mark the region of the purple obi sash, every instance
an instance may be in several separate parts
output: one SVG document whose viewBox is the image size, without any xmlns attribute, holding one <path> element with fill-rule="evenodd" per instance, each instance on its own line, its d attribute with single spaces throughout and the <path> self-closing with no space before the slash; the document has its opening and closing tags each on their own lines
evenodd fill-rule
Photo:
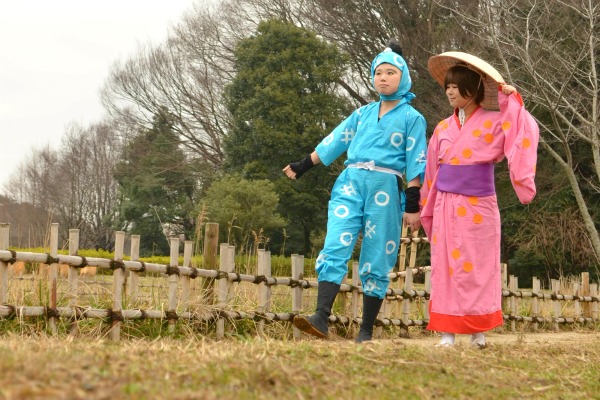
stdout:
<svg viewBox="0 0 600 400">
<path fill-rule="evenodd" d="M 469 196 L 475 196 L 479 197 L 486 196 L 490 196 L 495 194 L 494 174 L 494 163 L 484 163 L 486 164 L 460 165 L 441 164 L 439 167 L 436 186 L 439 191 L 448 192 Z"/>
</svg>

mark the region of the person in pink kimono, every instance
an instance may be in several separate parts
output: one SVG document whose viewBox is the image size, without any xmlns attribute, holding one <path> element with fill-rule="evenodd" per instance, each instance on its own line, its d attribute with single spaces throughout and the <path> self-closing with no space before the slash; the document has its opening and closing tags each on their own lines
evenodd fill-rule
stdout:
<svg viewBox="0 0 600 400">
<path fill-rule="evenodd" d="M 526 204 L 532 201 L 536 193 L 534 182 L 539 134 L 537 123 L 525 109 L 521 97 L 512 86 L 505 84 L 501 76 L 493 67 L 476 57 L 465 53 L 449 52 L 431 58 L 427 66 L 433 77 L 444 87 L 447 98 L 454 110 L 453 114 L 438 124 L 429 142 L 424 184 L 421 190 L 421 221 L 431 246 L 431 279 L 430 318 L 427 329 L 443 333 L 439 346 L 453 346 L 456 334 L 470 334 L 472 346 L 486 347 L 484 332 L 503 325 L 500 256 L 501 224 L 494 183 L 494 164 L 507 159 L 513 187 L 521 203 Z"/>
</svg>

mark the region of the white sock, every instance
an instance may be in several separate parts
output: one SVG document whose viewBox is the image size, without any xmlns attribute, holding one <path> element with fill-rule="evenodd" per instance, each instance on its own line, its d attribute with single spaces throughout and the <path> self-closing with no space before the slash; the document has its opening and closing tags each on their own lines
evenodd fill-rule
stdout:
<svg viewBox="0 0 600 400">
<path fill-rule="evenodd" d="M 455 342 L 455 334 L 453 333 L 442 333 L 442 337 L 439 343 L 440 345 L 445 346 L 453 346 Z"/>
<path fill-rule="evenodd" d="M 481 333 L 476 333 L 471 335 L 471 345 L 476 346 L 485 346 L 486 344 L 485 336 L 484 333 L 480 332 Z"/>
</svg>

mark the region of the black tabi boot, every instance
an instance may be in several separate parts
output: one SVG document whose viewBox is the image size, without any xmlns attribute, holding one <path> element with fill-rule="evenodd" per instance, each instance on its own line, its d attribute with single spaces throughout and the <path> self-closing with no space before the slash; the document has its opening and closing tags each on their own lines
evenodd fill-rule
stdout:
<svg viewBox="0 0 600 400">
<path fill-rule="evenodd" d="M 293 319 L 293 324 L 299 329 L 304 332 L 320 338 L 326 338 L 328 335 L 328 321 L 335 298 L 340 289 L 340 285 L 331 282 L 319 281 L 318 283 L 317 306 L 315 314 L 310 316 L 298 315 Z"/>
<path fill-rule="evenodd" d="M 363 312 L 362 321 L 358 335 L 356 339 L 356 343 L 360 343 L 372 340 L 373 330 L 374 323 L 384 300 L 377 297 L 368 296 L 363 294 Z"/>
</svg>

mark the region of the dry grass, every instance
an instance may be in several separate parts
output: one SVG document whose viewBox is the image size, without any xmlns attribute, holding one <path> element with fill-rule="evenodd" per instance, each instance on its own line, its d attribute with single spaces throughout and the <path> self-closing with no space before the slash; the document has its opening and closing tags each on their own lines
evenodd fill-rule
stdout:
<svg viewBox="0 0 600 400">
<path fill-rule="evenodd" d="M 489 337 L 490 346 L 483 350 L 471 349 L 463 337 L 454 349 L 438 349 L 433 346 L 437 338 L 424 336 L 413 339 L 386 339 L 362 345 L 337 338 L 329 341 L 311 340 L 291 341 L 266 339 L 236 340 L 230 339 L 219 342 L 203 338 L 188 340 L 161 339 L 156 341 L 134 340 L 117 343 L 87 338 L 3 336 L 0 340 L 1 360 L 0 399 L 327 399 L 347 398 L 406 399 L 597 399 L 600 392 L 600 336 L 597 332 L 577 332 L 537 334 L 494 334 Z"/>
</svg>

